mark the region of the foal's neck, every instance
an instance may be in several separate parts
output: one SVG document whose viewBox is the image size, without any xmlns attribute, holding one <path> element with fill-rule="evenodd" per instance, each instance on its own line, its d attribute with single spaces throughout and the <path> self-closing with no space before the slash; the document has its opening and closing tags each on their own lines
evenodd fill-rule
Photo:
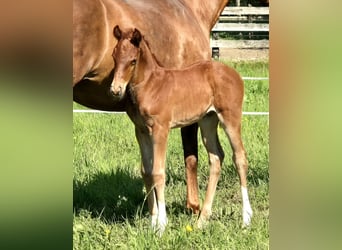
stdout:
<svg viewBox="0 0 342 250">
<path fill-rule="evenodd" d="M 140 47 L 141 50 L 140 55 L 140 66 L 144 66 L 144 71 L 152 72 L 151 73 L 160 67 L 155 57 L 152 53 L 150 48 L 147 42 L 143 39 L 141 40 Z"/>
<path fill-rule="evenodd" d="M 136 85 L 143 84 L 147 83 L 148 80 L 152 74 L 159 66 L 147 43 L 146 43 L 144 39 L 142 39 L 140 43 L 140 52 L 138 60 L 137 66 L 135 69 L 133 81 L 135 86 Z"/>
</svg>

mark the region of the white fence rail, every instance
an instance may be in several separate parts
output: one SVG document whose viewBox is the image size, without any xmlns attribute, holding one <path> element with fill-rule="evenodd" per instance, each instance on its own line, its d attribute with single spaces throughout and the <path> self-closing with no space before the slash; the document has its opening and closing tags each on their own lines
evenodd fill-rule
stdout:
<svg viewBox="0 0 342 250">
<path fill-rule="evenodd" d="M 212 32 L 220 31 L 225 32 L 269 32 L 269 24 L 259 23 L 216 23 L 212 30 Z"/>
<path fill-rule="evenodd" d="M 235 16 L 242 15 L 269 15 L 269 7 L 225 7 L 222 13 L 221 14 L 220 18 L 230 15 L 237 15 Z"/>
</svg>

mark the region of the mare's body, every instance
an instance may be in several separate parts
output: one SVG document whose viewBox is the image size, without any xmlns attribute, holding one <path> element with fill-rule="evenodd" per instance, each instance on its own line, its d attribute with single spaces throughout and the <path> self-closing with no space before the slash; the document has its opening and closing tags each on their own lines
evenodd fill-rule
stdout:
<svg viewBox="0 0 342 250">
<path fill-rule="evenodd" d="M 210 59 L 211 53 L 209 41 L 210 31 L 229 0 L 124 0 L 73 0 L 73 97 L 74 101 L 91 108 L 110 111 L 127 111 L 127 100 L 115 100 L 108 90 L 113 78 L 113 62 L 111 53 L 117 42 L 112 35 L 112 29 L 116 25 L 123 27 L 137 27 L 145 33 L 150 42 L 151 49 L 156 56 L 161 65 L 168 67 L 179 68 L 183 67 L 201 59 Z M 182 129 L 182 138 L 187 177 L 187 207 L 192 209 L 196 214 L 199 210 L 197 175 L 197 125 Z"/>
<path fill-rule="evenodd" d="M 133 104 L 127 112 L 135 126 L 137 139 L 140 147 L 142 158 L 142 173 L 147 191 L 149 208 L 152 218 L 152 226 L 164 231 L 167 221 L 164 195 L 165 183 L 165 161 L 168 133 L 171 128 L 186 126 L 198 122 L 201 130 L 201 135 L 209 157 L 210 173 L 206 196 L 197 226 L 201 227 L 207 221 L 211 214 L 213 200 L 224 155 L 217 136 L 217 128 L 219 120 L 230 141 L 233 151 L 233 160 L 239 174 L 243 201 L 243 225 L 249 225 L 252 216 L 252 212 L 247 193 L 247 162 L 245 150 L 241 138 L 241 123 L 244 88 L 243 82 L 239 74 L 233 69 L 219 62 L 202 61 L 180 70 L 164 68 L 160 66 L 151 52 L 147 43 L 142 37 L 138 29 L 122 32 L 117 25 L 114 29 L 114 35 L 119 41 L 112 54 L 115 62 L 114 77 L 110 90 L 114 97 L 119 100 L 129 94 Z"/>
</svg>

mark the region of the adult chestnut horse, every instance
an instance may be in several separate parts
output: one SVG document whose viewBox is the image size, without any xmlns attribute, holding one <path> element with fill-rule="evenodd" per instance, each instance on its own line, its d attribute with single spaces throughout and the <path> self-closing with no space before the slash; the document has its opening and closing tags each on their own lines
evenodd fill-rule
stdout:
<svg viewBox="0 0 342 250">
<path fill-rule="evenodd" d="M 111 94 L 120 100 L 127 92 L 133 103 L 127 111 L 129 116 L 135 125 L 136 136 L 139 144 L 143 162 L 142 173 L 148 195 L 148 203 L 152 221 L 152 227 L 163 232 L 167 223 L 164 194 L 165 184 L 165 163 L 168 133 L 171 128 L 182 127 L 198 122 L 201 130 L 202 139 L 208 153 L 210 166 L 210 173 L 206 195 L 197 225 L 201 227 L 210 217 L 212 210 L 212 205 L 219 176 L 224 154 L 218 139 L 217 130 L 219 120 L 229 139 L 233 152 L 233 160 L 240 178 L 243 206 L 242 210 L 244 226 L 249 225 L 252 215 L 252 211 L 249 201 L 247 190 L 247 159 L 241 136 L 241 124 L 244 89 L 243 81 L 238 73 L 233 69 L 219 62 L 208 61 L 201 61 L 181 69 L 168 69 L 160 66 L 151 52 L 147 42 L 142 36 L 138 29 L 120 30 L 119 26 L 115 26 L 113 32 L 118 42 L 112 53 L 115 64 L 113 81 L 110 87 Z"/>
<path fill-rule="evenodd" d="M 92 108 L 109 111 L 126 111 L 126 100 L 116 101 L 108 91 L 113 77 L 113 61 L 111 55 L 113 49 L 117 42 L 112 35 L 112 30 L 115 25 L 122 27 L 137 27 L 143 32 L 149 40 L 151 49 L 161 64 L 166 67 L 180 68 L 202 59 L 210 59 L 211 54 L 209 40 L 210 31 L 229 0 L 124 0 L 73 0 L 73 100 L 83 105 Z M 182 138 L 186 168 L 187 186 L 187 207 L 191 208 L 193 212 L 198 213 L 199 209 L 197 174 L 197 124 L 182 129 Z"/>
</svg>

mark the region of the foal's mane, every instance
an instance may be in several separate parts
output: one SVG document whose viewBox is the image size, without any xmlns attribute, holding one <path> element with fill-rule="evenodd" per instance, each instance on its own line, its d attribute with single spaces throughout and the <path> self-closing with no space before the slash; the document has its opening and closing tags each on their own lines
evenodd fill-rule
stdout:
<svg viewBox="0 0 342 250">
<path fill-rule="evenodd" d="M 158 60 L 155 55 L 151 50 L 150 46 L 148 42 L 145 38 L 145 36 L 142 36 L 142 38 L 141 42 L 145 44 L 142 45 L 145 45 L 147 50 L 149 51 L 146 53 L 150 53 L 153 59 L 159 67 L 163 67 L 162 66 Z M 140 45 L 141 47 L 141 44 Z"/>
<path fill-rule="evenodd" d="M 158 60 L 155 55 L 151 50 L 151 48 L 148 42 L 142 34 L 138 31 L 140 35 L 141 36 L 141 40 L 137 41 L 137 38 L 135 37 L 134 36 L 135 31 L 137 31 L 136 29 L 131 29 L 133 30 L 129 30 L 122 33 L 120 40 L 124 40 L 125 39 L 129 40 L 132 45 L 143 50 L 145 49 L 149 51 L 143 51 L 143 53 L 149 53 L 152 57 L 152 58 L 156 63 L 158 67 L 162 67 L 162 66 Z M 142 48 L 142 46 L 145 46 L 145 48 Z"/>
</svg>

